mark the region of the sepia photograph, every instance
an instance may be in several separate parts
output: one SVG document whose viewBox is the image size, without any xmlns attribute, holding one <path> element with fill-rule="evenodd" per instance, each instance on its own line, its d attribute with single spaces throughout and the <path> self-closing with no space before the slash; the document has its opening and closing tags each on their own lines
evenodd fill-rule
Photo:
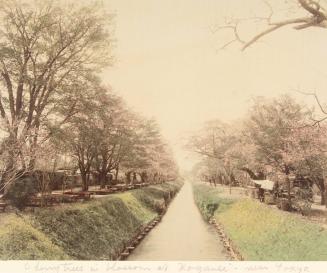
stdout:
<svg viewBox="0 0 327 273">
<path fill-rule="evenodd" d="M 327 70 L 327 0 L 41 0 L 0 0 L 0 272 L 30 272 L 50 273 L 73 272 L 186 272 L 190 273 L 219 272 L 316 272 L 327 260 Z"/>
</svg>

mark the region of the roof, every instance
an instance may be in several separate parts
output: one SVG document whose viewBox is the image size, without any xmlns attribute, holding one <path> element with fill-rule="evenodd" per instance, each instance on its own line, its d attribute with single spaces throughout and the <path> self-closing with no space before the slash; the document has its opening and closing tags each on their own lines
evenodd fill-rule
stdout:
<svg viewBox="0 0 327 273">
<path fill-rule="evenodd" d="M 275 184 L 276 183 L 270 180 L 252 180 L 252 182 L 261 186 L 261 188 L 268 190 L 273 190 L 273 188 Z"/>
</svg>

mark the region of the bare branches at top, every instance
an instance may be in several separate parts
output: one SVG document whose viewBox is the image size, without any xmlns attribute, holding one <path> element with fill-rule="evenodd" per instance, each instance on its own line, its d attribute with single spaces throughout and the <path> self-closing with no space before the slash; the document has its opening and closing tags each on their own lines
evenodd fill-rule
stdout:
<svg viewBox="0 0 327 273">
<path fill-rule="evenodd" d="M 233 33 L 233 38 L 224 44 L 220 49 L 223 49 L 234 43 L 238 43 L 242 44 L 242 50 L 246 49 L 255 43 L 263 37 L 281 28 L 288 26 L 292 26 L 296 30 L 300 30 L 305 29 L 311 27 L 316 27 L 327 28 L 327 13 L 320 1 L 312 0 L 297 0 L 298 4 L 299 10 L 304 12 L 306 16 L 300 17 L 290 18 L 286 18 L 283 20 L 274 22 L 272 19 L 274 12 L 273 8 L 268 1 L 263 1 L 269 9 L 269 14 L 264 17 L 255 17 L 243 19 L 234 19 L 230 21 L 225 25 L 219 26 L 214 28 L 213 32 L 219 31 L 223 29 L 230 29 Z M 239 28 L 240 23 L 245 20 L 264 21 L 266 25 L 265 29 L 258 33 L 248 40 L 242 38 L 240 33 Z"/>
<path fill-rule="evenodd" d="M 312 115 L 311 120 L 313 123 L 309 125 L 311 126 L 320 126 L 321 123 L 327 120 L 327 111 L 326 106 L 323 105 L 319 98 L 319 97 L 316 92 L 305 92 L 298 90 L 295 91 L 299 93 L 301 93 L 300 94 L 313 97 L 319 109 L 323 116 L 318 118 L 317 118 L 313 116 Z"/>
</svg>

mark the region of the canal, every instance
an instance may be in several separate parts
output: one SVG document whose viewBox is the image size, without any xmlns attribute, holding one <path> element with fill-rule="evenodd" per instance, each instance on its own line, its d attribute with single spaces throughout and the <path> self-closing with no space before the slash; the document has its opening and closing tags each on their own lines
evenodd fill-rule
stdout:
<svg viewBox="0 0 327 273">
<path fill-rule="evenodd" d="M 228 260 L 227 255 L 214 228 L 204 221 L 199 211 L 194 202 L 191 183 L 186 182 L 170 205 L 162 220 L 144 239 L 128 258 L 129 261 L 161 261 L 165 260 L 170 261 L 179 260 L 183 261 L 187 260 L 191 261 Z"/>
</svg>

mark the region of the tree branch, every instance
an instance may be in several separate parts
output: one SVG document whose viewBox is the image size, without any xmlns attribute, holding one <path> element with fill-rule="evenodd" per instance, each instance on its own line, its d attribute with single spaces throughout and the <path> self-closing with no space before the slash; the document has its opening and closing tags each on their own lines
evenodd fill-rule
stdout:
<svg viewBox="0 0 327 273">
<path fill-rule="evenodd" d="M 224 49 L 235 42 L 238 42 L 242 44 L 242 51 L 243 51 L 255 43 L 260 39 L 265 36 L 283 27 L 291 25 L 295 25 L 293 29 L 300 30 L 310 27 L 320 27 L 327 28 L 327 17 L 319 3 L 317 1 L 309 0 L 298 0 L 301 8 L 310 13 L 307 17 L 303 17 L 291 19 L 287 19 L 274 23 L 270 21 L 273 15 L 273 10 L 270 4 L 266 1 L 264 1 L 270 10 L 270 14 L 266 17 L 259 17 L 249 18 L 246 20 L 263 20 L 267 22 L 267 29 L 260 32 L 248 41 L 244 41 L 239 33 L 238 29 L 238 25 L 241 19 L 236 19 L 236 22 L 230 23 L 227 25 L 216 28 L 216 30 L 227 29 L 231 29 L 233 32 L 234 38 L 223 45 L 220 49 Z"/>
</svg>

